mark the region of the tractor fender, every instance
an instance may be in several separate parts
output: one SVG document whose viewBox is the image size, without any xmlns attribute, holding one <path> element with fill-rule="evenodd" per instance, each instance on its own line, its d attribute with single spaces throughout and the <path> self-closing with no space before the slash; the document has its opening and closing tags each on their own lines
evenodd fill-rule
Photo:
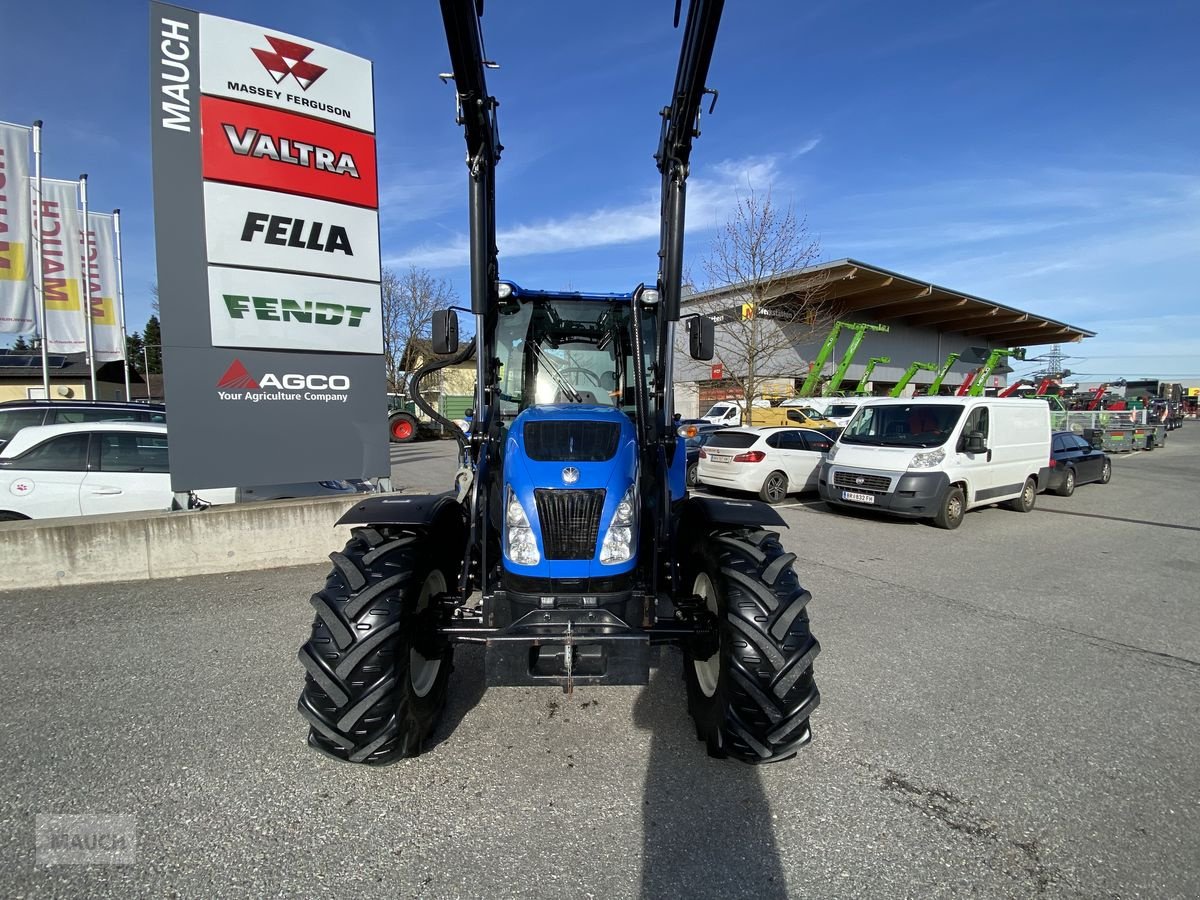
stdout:
<svg viewBox="0 0 1200 900">
<path fill-rule="evenodd" d="M 368 498 L 356 504 L 337 521 L 335 525 L 392 525 L 431 526 L 446 520 L 465 525 L 466 514 L 463 507 L 452 494 L 418 495 L 385 494 Z"/>
<path fill-rule="evenodd" d="M 751 526 L 777 526 L 788 527 L 786 523 L 775 509 L 762 501 L 708 497 L 691 496 L 682 504 L 681 521 L 688 522 L 703 522 L 708 525 Z"/>
</svg>

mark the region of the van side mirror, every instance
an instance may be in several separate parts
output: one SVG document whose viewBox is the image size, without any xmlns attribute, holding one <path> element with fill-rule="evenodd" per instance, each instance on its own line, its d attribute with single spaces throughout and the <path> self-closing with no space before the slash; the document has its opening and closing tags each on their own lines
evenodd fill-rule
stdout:
<svg viewBox="0 0 1200 900">
<path fill-rule="evenodd" d="M 699 361 L 709 361 L 713 358 L 715 350 L 715 326 L 712 320 L 705 316 L 699 315 L 689 319 L 687 325 L 689 341 L 689 352 L 692 359 Z"/>
<path fill-rule="evenodd" d="M 459 344 L 459 330 L 457 312 L 452 309 L 434 311 L 432 322 L 432 348 L 435 354 L 448 355 L 457 352 Z"/>
<path fill-rule="evenodd" d="M 968 434 L 965 440 L 965 452 L 970 453 L 982 453 L 987 451 L 985 438 L 981 432 L 976 431 Z"/>
</svg>

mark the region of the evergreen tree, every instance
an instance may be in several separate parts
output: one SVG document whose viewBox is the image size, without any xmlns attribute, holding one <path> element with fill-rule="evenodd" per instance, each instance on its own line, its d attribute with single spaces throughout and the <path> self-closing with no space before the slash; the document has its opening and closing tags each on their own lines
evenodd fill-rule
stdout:
<svg viewBox="0 0 1200 900">
<path fill-rule="evenodd" d="M 145 363 L 143 352 L 144 342 L 141 334 L 136 331 L 126 336 L 127 352 L 127 357 L 132 368 L 136 371 L 144 375 Z"/>
<path fill-rule="evenodd" d="M 158 316 L 151 315 L 144 329 L 142 338 L 145 349 L 145 357 L 148 362 L 149 370 L 147 374 L 158 374 L 162 373 L 161 360 L 161 334 Z"/>
<path fill-rule="evenodd" d="M 26 353 L 31 352 L 33 348 L 32 345 L 27 342 L 24 335 L 18 335 L 17 337 L 11 346 L 11 351 L 14 353 Z"/>
</svg>

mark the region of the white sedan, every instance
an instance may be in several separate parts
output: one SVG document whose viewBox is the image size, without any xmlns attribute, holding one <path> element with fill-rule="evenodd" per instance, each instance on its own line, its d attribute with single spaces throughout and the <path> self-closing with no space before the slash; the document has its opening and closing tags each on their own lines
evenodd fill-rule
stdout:
<svg viewBox="0 0 1200 900">
<path fill-rule="evenodd" d="M 701 450 L 698 466 L 698 479 L 701 484 L 756 493 L 767 503 L 781 503 L 789 493 L 816 490 L 820 464 L 835 438 L 813 429 L 789 427 L 725 429 L 716 433 Z"/>
<path fill-rule="evenodd" d="M 170 483 L 167 448 L 167 425 L 148 423 L 93 422 L 23 428 L 0 450 L 0 521 L 9 521 L 137 511 L 170 510 L 174 497 Z M 252 499 L 280 499 L 284 497 L 348 494 L 375 489 L 368 481 L 329 481 L 297 485 L 277 485 L 266 488 L 225 488 L 201 491 L 198 496 L 203 503 L 220 504 Z"/>
</svg>

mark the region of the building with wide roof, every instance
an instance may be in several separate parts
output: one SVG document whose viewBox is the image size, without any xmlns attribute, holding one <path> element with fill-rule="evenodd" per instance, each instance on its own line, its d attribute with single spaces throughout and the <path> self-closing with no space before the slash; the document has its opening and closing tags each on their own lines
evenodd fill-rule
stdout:
<svg viewBox="0 0 1200 900">
<path fill-rule="evenodd" d="M 979 355 L 996 348 L 1030 348 L 1078 341 L 1095 335 L 1090 330 L 853 259 L 842 259 L 797 270 L 773 279 L 769 292 L 759 298 L 767 313 L 760 323 L 764 346 L 770 348 L 759 360 L 759 375 L 772 379 L 776 393 L 789 384 L 798 387 L 808 373 L 834 321 L 884 325 L 888 332 L 866 332 L 845 375 L 842 390 L 854 389 L 872 356 L 889 358 L 872 369 L 872 392 L 883 393 L 897 383 L 913 361 L 941 365 L 951 352 L 960 354 L 943 383 L 943 391 L 956 389 L 978 366 Z M 745 284 L 690 294 L 682 299 L 682 314 L 706 314 L 717 322 L 717 368 L 691 360 L 686 353 L 676 353 L 676 408 L 687 415 L 713 401 L 735 395 L 744 364 L 739 365 L 738 319 L 753 312 L 751 287 Z M 823 367 L 824 376 L 832 374 L 843 358 L 853 334 L 843 333 Z M 934 372 L 918 371 L 910 383 L 919 392 L 932 383 Z M 1001 380 L 1012 369 L 1002 365 L 994 375 Z"/>
</svg>

